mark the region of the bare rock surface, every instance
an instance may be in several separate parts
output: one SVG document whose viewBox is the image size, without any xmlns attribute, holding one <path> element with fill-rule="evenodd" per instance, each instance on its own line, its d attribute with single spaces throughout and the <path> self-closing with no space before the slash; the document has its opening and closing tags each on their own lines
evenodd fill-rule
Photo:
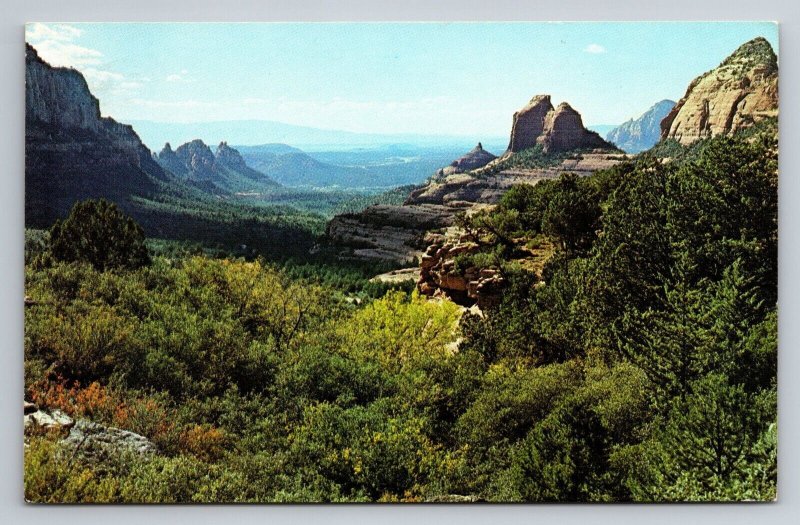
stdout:
<svg viewBox="0 0 800 525">
<path fill-rule="evenodd" d="M 535 95 L 527 105 L 515 113 L 513 117 L 510 141 L 508 149 L 509 152 L 518 152 L 532 147 L 536 145 L 536 139 L 543 133 L 545 120 L 548 114 L 554 110 L 551 101 L 550 95 Z"/>
<path fill-rule="evenodd" d="M 63 217 L 76 201 L 88 198 L 109 198 L 127 209 L 132 196 L 150 196 L 157 188 L 157 181 L 169 180 L 169 176 L 157 163 L 131 127 L 101 115 L 98 100 L 92 95 L 82 74 L 74 69 L 52 66 L 40 58 L 36 50 L 30 45 L 26 45 L 25 92 L 26 99 L 25 160 L 25 202 L 26 224 L 38 227 L 47 227 L 57 218 Z"/>
<path fill-rule="evenodd" d="M 338 215 L 329 222 L 326 231 L 327 241 L 341 249 L 340 257 L 347 258 L 381 260 L 405 263 L 421 257 L 429 244 L 442 240 L 433 232 L 446 230 L 453 225 L 457 214 L 464 213 L 468 215 L 474 211 L 497 203 L 505 192 L 516 184 L 535 184 L 542 180 L 557 178 L 568 171 L 585 177 L 600 169 L 612 167 L 626 158 L 624 154 L 599 150 L 598 152 L 584 153 L 563 160 L 557 165 L 545 168 L 525 169 L 511 169 L 485 175 L 478 170 L 474 172 L 455 174 L 439 178 L 411 192 L 403 206 L 383 205 L 371 206 L 359 213 Z"/>
<path fill-rule="evenodd" d="M 677 104 L 671 100 L 662 100 L 652 106 L 644 113 L 635 119 L 631 119 L 610 131 L 605 138 L 628 153 L 637 153 L 649 149 L 659 141 L 661 133 L 660 123 Z"/>
<path fill-rule="evenodd" d="M 427 230 L 446 227 L 452 224 L 454 217 L 453 211 L 441 205 L 422 204 L 414 206 L 374 205 L 356 214 L 345 214 L 334 217 L 327 225 L 326 236 L 330 242 L 348 249 L 352 252 L 344 255 L 360 259 L 375 259 L 402 262 L 409 262 L 422 255 L 422 238 Z"/>
<path fill-rule="evenodd" d="M 68 432 L 75 424 L 74 420 L 66 414 L 60 410 L 41 410 L 34 403 L 24 402 L 24 428 L 26 434 L 44 431 L 53 431 Z"/>
<path fill-rule="evenodd" d="M 545 153 L 570 151 L 576 149 L 587 149 L 600 148 L 614 150 L 614 146 L 607 142 L 598 134 L 585 128 L 580 114 L 564 101 L 556 109 L 552 105 L 550 95 L 537 95 L 523 108 L 514 114 L 508 152 L 515 153 L 528 149 L 537 145 L 541 145 Z"/>
<path fill-rule="evenodd" d="M 389 284 L 412 281 L 416 283 L 419 279 L 420 273 L 420 269 L 416 266 L 411 268 L 405 268 L 380 274 L 370 279 L 371 282 L 391 283 Z"/>
<path fill-rule="evenodd" d="M 675 139 L 682 144 L 689 144 L 699 139 L 734 133 L 751 126 L 768 117 L 776 117 L 778 112 L 778 70 L 777 57 L 768 41 L 760 37 L 742 45 L 716 68 L 698 77 L 691 82 L 684 96 L 661 123 L 661 139 Z"/>
<path fill-rule="evenodd" d="M 111 456 L 126 452 L 141 455 L 151 455 L 157 452 L 156 446 L 145 437 L 135 433 L 117 428 L 103 425 L 85 420 L 78 420 L 71 430 L 69 434 L 62 442 L 65 447 L 72 449 L 89 461 L 101 462 Z"/>
<path fill-rule="evenodd" d="M 588 175 L 599 169 L 611 167 L 625 158 L 615 147 L 584 127 L 579 113 L 566 103 L 553 108 L 549 95 L 537 95 L 523 108 L 514 115 L 508 151 L 499 158 L 485 151 L 480 143 L 469 153 L 438 172 L 427 184 L 412 191 L 402 206 L 371 206 L 359 213 L 338 215 L 329 222 L 326 231 L 327 242 L 342 249 L 338 255 L 343 258 L 376 259 L 404 263 L 420 258 L 429 244 L 426 235 L 452 226 L 458 213 L 469 213 L 477 208 L 497 203 L 505 192 L 516 184 L 535 184 L 544 179 L 556 178 L 567 172 Z M 516 153 L 540 145 L 544 154 L 577 151 L 548 167 L 504 169 L 504 162 Z M 445 285 L 466 291 L 466 285 L 448 274 Z"/>
<path fill-rule="evenodd" d="M 83 419 L 76 420 L 59 409 L 43 409 L 33 403 L 25 401 L 23 407 L 25 436 L 36 435 L 48 432 L 56 432 L 65 437 L 59 442 L 68 450 L 72 450 L 74 454 L 79 454 L 90 461 L 102 461 L 121 452 L 126 452 L 141 455 L 149 455 L 157 453 L 156 445 L 145 437 L 129 431 L 96 423 Z"/>
<path fill-rule="evenodd" d="M 432 297 L 443 296 L 462 306 L 477 305 L 481 310 L 500 303 L 502 291 L 505 285 L 505 279 L 497 269 L 471 266 L 457 269 L 455 257 L 459 255 L 469 255 L 477 252 L 480 248 L 478 244 L 464 237 L 454 242 L 445 241 L 429 245 L 420 262 L 420 274 L 417 287 L 420 293 Z"/>
</svg>

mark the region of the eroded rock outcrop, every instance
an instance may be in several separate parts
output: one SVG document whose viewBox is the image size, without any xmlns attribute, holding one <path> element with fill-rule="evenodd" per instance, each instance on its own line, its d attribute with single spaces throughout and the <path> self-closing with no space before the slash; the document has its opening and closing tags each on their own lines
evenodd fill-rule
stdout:
<svg viewBox="0 0 800 525">
<path fill-rule="evenodd" d="M 36 404 L 24 401 L 24 426 L 25 436 L 40 435 L 44 433 L 56 433 L 62 436 L 60 444 L 72 452 L 91 462 L 99 462 L 122 453 L 130 453 L 145 456 L 157 453 L 157 448 L 153 442 L 141 435 L 125 430 L 100 424 L 82 419 L 75 420 L 64 412 L 56 409 L 51 410 L 39 408 Z"/>
<path fill-rule="evenodd" d="M 69 432 L 75 424 L 74 420 L 61 410 L 44 410 L 39 408 L 36 404 L 24 401 L 24 431 L 26 435 L 53 431 L 65 434 Z"/>
<path fill-rule="evenodd" d="M 443 176 L 466 172 L 483 167 L 498 157 L 483 149 L 483 145 L 479 142 L 476 147 L 471 150 L 466 154 L 458 159 L 452 162 L 449 166 L 442 168 L 437 171 L 437 176 Z"/>
<path fill-rule="evenodd" d="M 467 256 L 479 252 L 480 246 L 465 236 L 454 242 L 440 241 L 429 245 L 420 262 L 420 275 L 417 286 L 420 293 L 431 297 L 443 295 L 460 305 L 465 306 L 477 305 L 481 310 L 499 304 L 506 281 L 498 269 L 492 268 L 481 268 L 470 264 L 460 268 L 458 262 L 468 260 Z"/>
<path fill-rule="evenodd" d="M 214 167 L 215 157 L 209 146 L 199 139 L 195 139 L 178 147 L 175 151 L 175 157 L 188 169 L 188 177 L 190 180 L 203 181 L 211 181 L 214 177 Z"/>
<path fill-rule="evenodd" d="M 214 193 L 269 188 L 279 185 L 263 173 L 249 167 L 239 152 L 223 141 L 217 147 L 215 152 L 199 138 L 179 146 L 174 152 L 167 142 L 157 158 L 162 167 L 179 177 L 204 190 Z"/>
<path fill-rule="evenodd" d="M 548 114 L 554 110 L 549 95 L 535 95 L 525 107 L 514 113 L 513 117 L 510 141 L 508 149 L 509 152 L 518 152 L 533 147 L 536 143 L 537 138 L 543 133 L 545 120 Z"/>
<path fill-rule="evenodd" d="M 545 153 L 562 152 L 578 149 L 606 149 L 613 150 L 617 148 L 607 142 L 598 134 L 585 128 L 580 114 L 564 101 L 554 109 L 549 95 L 537 95 L 522 109 L 514 114 L 508 152 L 514 153 L 519 152 L 537 145 L 541 145 Z"/>
<path fill-rule="evenodd" d="M 458 214 L 471 212 L 497 203 L 505 192 L 516 184 L 535 184 L 542 180 L 557 178 L 567 172 L 585 176 L 598 170 L 611 167 L 625 159 L 623 154 L 606 152 L 582 153 L 566 158 L 550 167 L 529 169 L 509 169 L 490 174 L 477 174 L 484 168 L 468 173 L 455 174 L 432 180 L 426 185 L 411 192 L 402 206 L 372 206 L 359 213 L 338 215 L 329 222 L 327 229 L 327 241 L 339 249 L 340 256 L 361 259 L 379 259 L 401 263 L 421 257 L 426 248 L 433 240 L 425 233 L 450 227 Z"/>
<path fill-rule="evenodd" d="M 189 169 L 180 158 L 179 159 L 176 153 L 171 147 L 170 143 L 168 141 L 159 153 L 155 155 L 156 160 L 166 169 L 176 175 L 183 177 L 188 177 L 189 173 Z"/>
<path fill-rule="evenodd" d="M 426 231 L 449 226 L 453 223 L 454 215 L 447 207 L 439 205 L 400 206 L 382 205 L 375 205 L 355 214 L 343 214 L 335 217 L 327 224 L 326 235 L 328 241 L 343 248 L 345 253 L 339 254 L 345 257 L 388 260 L 405 263 L 421 256 L 425 246 L 423 238 Z"/>
<path fill-rule="evenodd" d="M 699 139 L 720 135 L 731 134 L 752 126 L 765 118 L 776 117 L 778 112 L 778 67 L 777 58 L 768 40 L 759 37 L 742 45 L 716 68 L 698 77 L 691 82 L 684 96 L 661 123 L 661 139 L 675 139 L 682 144 L 689 144 Z"/>
<path fill-rule="evenodd" d="M 429 242 L 426 238 L 433 231 L 450 227 L 458 214 L 471 212 L 497 203 L 505 192 L 516 184 L 537 184 L 540 180 L 556 178 L 567 172 L 588 175 L 599 169 L 609 168 L 626 157 L 595 133 L 585 129 L 579 114 L 564 102 L 554 109 L 548 95 L 541 95 L 533 98 L 527 106 L 515 114 L 509 149 L 499 159 L 484 150 L 481 144 L 449 167 L 439 171 L 427 184 L 412 191 L 402 206 L 373 206 L 360 213 L 339 215 L 330 220 L 327 230 L 327 241 L 339 249 L 339 256 L 363 259 L 379 259 L 400 263 L 421 257 Z M 575 149 L 589 150 L 549 157 L 553 162 L 541 162 L 530 168 L 506 162 L 520 151 L 539 144 L 546 153 L 561 153 Z M 445 286 L 467 288 L 454 276 L 445 272 L 440 274 Z"/>
</svg>

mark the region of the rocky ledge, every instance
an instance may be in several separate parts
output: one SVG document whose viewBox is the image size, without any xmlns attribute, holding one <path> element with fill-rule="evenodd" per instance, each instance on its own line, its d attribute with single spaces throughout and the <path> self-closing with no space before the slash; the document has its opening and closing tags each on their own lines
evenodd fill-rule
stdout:
<svg viewBox="0 0 800 525">
<path fill-rule="evenodd" d="M 469 266 L 465 268 L 457 268 L 456 256 L 476 253 L 480 247 L 467 236 L 463 236 L 456 242 L 440 241 L 429 246 L 420 262 L 420 275 L 417 286 L 420 293 L 432 297 L 444 296 L 462 306 L 477 305 L 481 310 L 499 304 L 506 281 L 498 269 Z"/>
<path fill-rule="evenodd" d="M 468 213 L 497 203 L 505 192 L 516 184 L 536 184 L 541 180 L 555 178 L 566 172 L 589 175 L 600 169 L 608 168 L 627 158 L 619 150 L 583 126 L 580 114 L 564 102 L 554 109 L 548 95 L 538 95 L 523 109 L 515 113 L 508 152 L 498 158 L 485 151 L 480 143 L 467 154 L 441 170 L 424 186 L 411 192 L 402 206 L 372 206 L 359 213 L 335 216 L 329 223 L 326 231 L 328 243 L 338 248 L 340 258 L 377 259 L 403 264 L 421 257 L 430 243 L 425 240 L 426 234 L 452 226 L 458 213 Z M 509 168 L 505 161 L 518 152 L 539 145 L 544 153 L 560 153 L 549 157 L 553 165 L 537 168 Z M 563 154 L 578 149 L 583 151 Z"/>
<path fill-rule="evenodd" d="M 516 184 L 536 184 L 541 180 L 557 178 L 564 173 L 575 173 L 582 176 L 589 175 L 600 169 L 612 167 L 627 158 L 622 154 L 600 150 L 590 153 L 583 153 L 564 159 L 558 164 L 550 167 L 530 169 L 508 169 L 496 173 L 476 171 L 445 176 L 411 192 L 403 206 L 381 205 L 371 206 L 359 213 L 338 215 L 329 222 L 326 231 L 328 243 L 336 247 L 340 257 L 367 260 L 384 260 L 403 264 L 421 257 L 431 242 L 438 242 L 441 237 L 430 233 L 447 229 L 453 225 L 459 212 L 469 214 L 497 203 L 505 192 Z"/>
<path fill-rule="evenodd" d="M 445 228 L 453 224 L 454 213 L 445 206 L 425 204 L 413 206 L 402 206 L 380 205 L 371 206 L 359 213 L 338 215 L 329 222 L 326 229 L 326 236 L 329 242 L 341 248 L 340 256 L 344 258 L 371 259 L 387 260 L 405 263 L 420 257 L 426 245 L 423 238 L 427 230 Z"/>
</svg>

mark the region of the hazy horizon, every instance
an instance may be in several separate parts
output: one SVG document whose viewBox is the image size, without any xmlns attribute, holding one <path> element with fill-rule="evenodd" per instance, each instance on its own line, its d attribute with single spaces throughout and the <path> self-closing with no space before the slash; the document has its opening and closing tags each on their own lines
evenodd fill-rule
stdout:
<svg viewBox="0 0 800 525">
<path fill-rule="evenodd" d="M 757 36 L 765 36 L 778 54 L 777 25 L 770 22 L 536 23 L 294 23 L 202 24 L 34 23 L 26 25 L 26 40 L 51 64 L 80 70 L 100 103 L 101 113 L 123 122 L 144 121 L 172 124 L 262 121 L 363 135 L 413 135 L 494 139 L 508 135 L 513 114 L 537 93 L 551 94 L 554 105 L 565 100 L 581 113 L 587 127 L 617 125 L 641 114 L 660 99 L 680 100 L 692 79 L 717 65 L 741 44 Z"/>
</svg>

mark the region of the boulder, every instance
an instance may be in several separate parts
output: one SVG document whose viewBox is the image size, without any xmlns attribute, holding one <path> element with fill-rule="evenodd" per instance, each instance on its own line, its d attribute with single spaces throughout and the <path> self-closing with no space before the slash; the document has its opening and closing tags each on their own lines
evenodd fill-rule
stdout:
<svg viewBox="0 0 800 525">
<path fill-rule="evenodd" d="M 79 420 L 72 428 L 68 436 L 61 442 L 68 448 L 73 449 L 84 458 L 92 462 L 101 462 L 120 453 L 130 453 L 142 456 L 154 455 L 157 451 L 155 445 L 145 437 L 129 431 L 103 425 L 85 420 Z"/>
<path fill-rule="evenodd" d="M 51 431 L 66 432 L 70 430 L 75 424 L 74 420 L 65 413 L 60 410 L 44 410 L 40 409 L 31 403 L 24 404 L 24 433 L 28 434 Z"/>
</svg>

